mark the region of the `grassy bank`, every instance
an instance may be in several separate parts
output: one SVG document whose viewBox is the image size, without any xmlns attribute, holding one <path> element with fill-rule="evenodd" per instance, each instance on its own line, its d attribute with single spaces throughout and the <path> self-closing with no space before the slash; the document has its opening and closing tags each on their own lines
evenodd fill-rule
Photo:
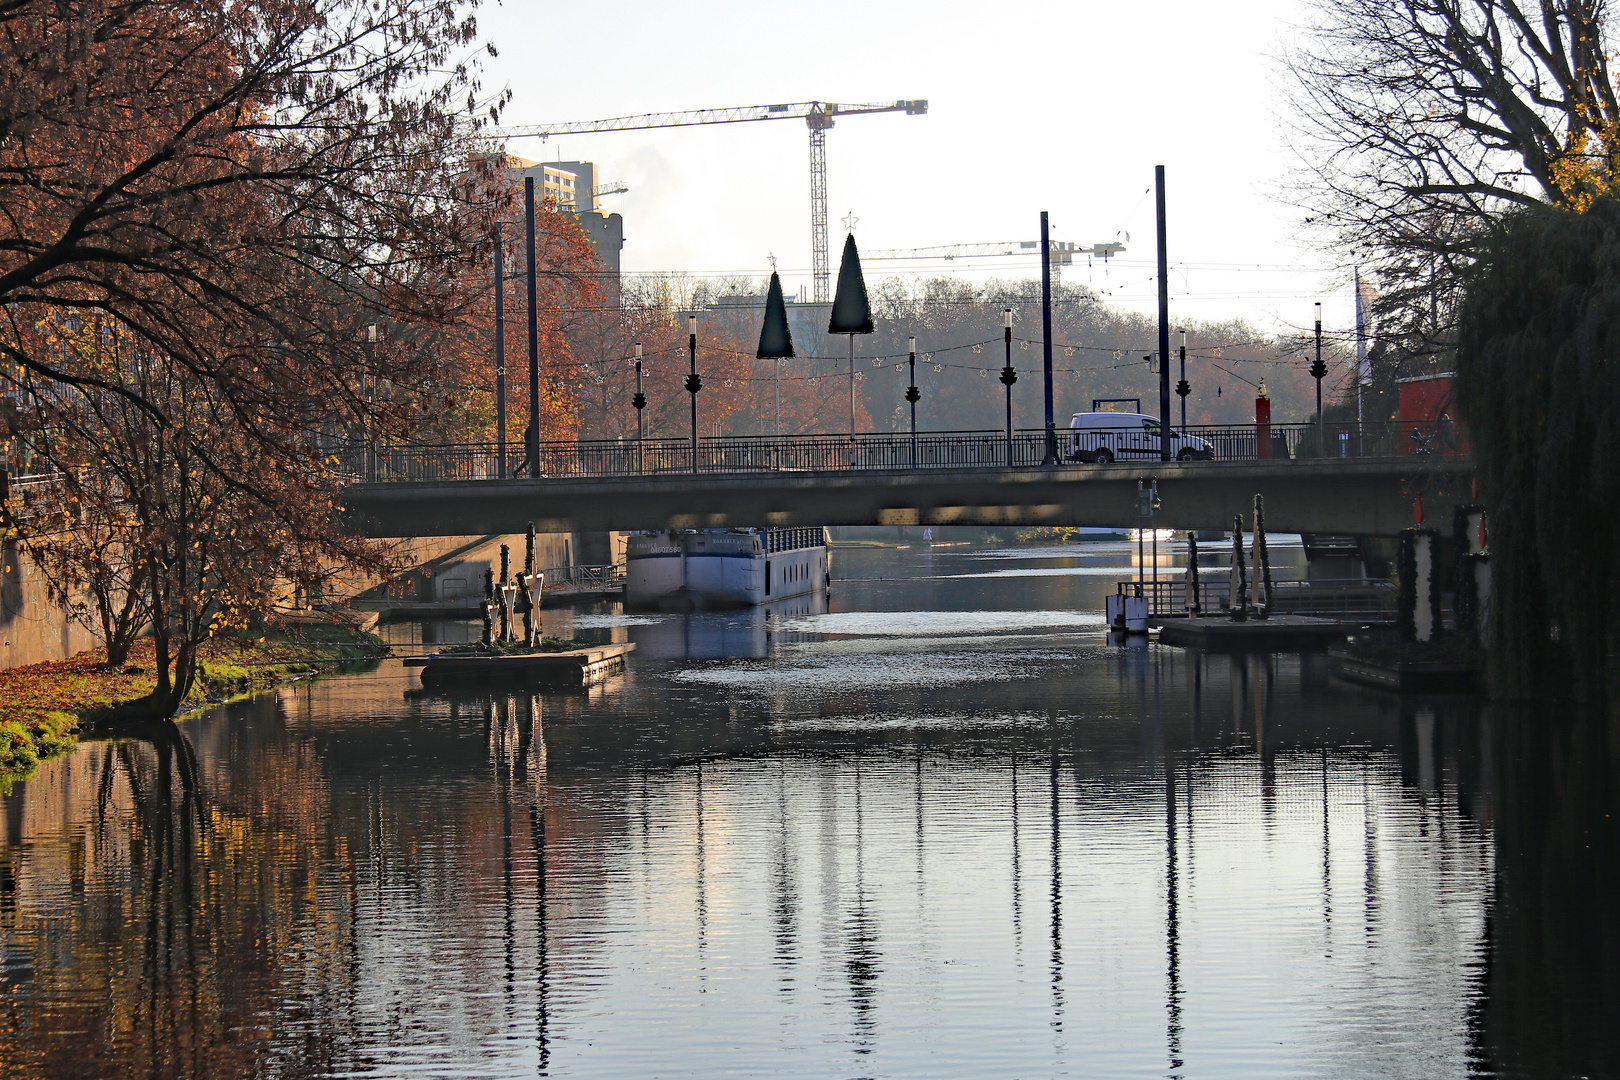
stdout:
<svg viewBox="0 0 1620 1080">
<path fill-rule="evenodd" d="M 16 780 L 28 778 L 39 760 L 70 750 L 75 744 L 78 724 L 108 707 L 147 695 L 156 685 L 153 643 L 139 642 L 124 667 L 116 670 L 107 667 L 104 653 L 87 652 L 65 660 L 0 670 L 0 794 Z M 295 635 L 275 633 L 253 638 L 218 638 L 207 643 L 200 653 L 197 677 L 186 703 L 194 709 L 271 686 L 292 676 L 314 674 L 335 662 L 380 658 L 387 650 L 379 638 L 334 627 L 317 627 Z"/>
</svg>

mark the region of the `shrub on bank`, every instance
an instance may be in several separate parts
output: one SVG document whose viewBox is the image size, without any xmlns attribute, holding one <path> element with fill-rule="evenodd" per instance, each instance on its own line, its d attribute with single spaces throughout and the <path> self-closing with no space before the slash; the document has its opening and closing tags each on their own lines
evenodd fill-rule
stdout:
<svg viewBox="0 0 1620 1080">
<path fill-rule="evenodd" d="M 18 779 L 28 779 L 39 761 L 74 748 L 79 721 L 149 693 L 155 683 L 153 646 L 149 640 L 138 643 L 123 668 L 109 668 L 103 652 L 91 651 L 63 660 L 0 670 L 0 794 Z M 318 673 L 321 666 L 343 661 L 348 671 L 356 661 L 376 663 L 388 649 L 378 636 L 335 627 L 318 627 L 308 634 L 271 633 L 258 638 L 215 638 L 204 649 L 186 707 L 196 708 L 260 690 L 291 677 Z"/>
</svg>

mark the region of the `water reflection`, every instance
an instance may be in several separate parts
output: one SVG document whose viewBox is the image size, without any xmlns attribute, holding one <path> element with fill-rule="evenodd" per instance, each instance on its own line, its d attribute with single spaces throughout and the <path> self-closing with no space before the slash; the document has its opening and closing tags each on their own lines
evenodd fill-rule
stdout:
<svg viewBox="0 0 1620 1080">
<path fill-rule="evenodd" d="M 584 694 L 421 693 L 415 676 L 393 662 L 371 675 L 295 685 L 183 725 L 184 741 L 91 743 L 7 797 L 0 860 L 0 938 L 5 948 L 0 1075 L 339 1075 L 588 1076 L 741 1074 L 1323 1076 L 1599 1075 L 1613 1071 L 1616 950 L 1612 753 L 1598 734 L 1547 738 L 1544 718 L 1485 716 L 1476 700 L 1432 698 L 1408 704 L 1337 682 L 1323 656 L 1207 656 L 1138 643 L 1114 648 L 1078 604 L 1018 612 L 980 580 L 947 580 L 973 557 L 935 554 L 906 611 L 885 561 L 835 591 L 833 611 L 777 614 L 764 652 L 641 651 L 626 676 Z M 664 635 L 665 620 L 624 623 L 600 610 L 596 632 Z"/>
</svg>

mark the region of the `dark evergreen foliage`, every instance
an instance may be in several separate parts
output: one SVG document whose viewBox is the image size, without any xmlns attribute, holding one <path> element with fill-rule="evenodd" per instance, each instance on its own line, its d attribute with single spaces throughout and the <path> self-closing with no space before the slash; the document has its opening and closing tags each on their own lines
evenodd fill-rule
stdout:
<svg viewBox="0 0 1620 1080">
<path fill-rule="evenodd" d="M 1583 698 L 1598 697 L 1616 672 L 1611 637 L 1620 582 L 1614 562 L 1620 547 L 1620 390 L 1615 380 L 1620 356 L 1620 201 L 1607 197 L 1580 214 L 1540 207 L 1515 214 L 1490 245 L 1470 280 L 1460 322 L 1457 398 L 1468 422 L 1489 519 L 1493 574 L 1492 692 L 1504 697 L 1534 697 L 1552 688 L 1567 688 Z"/>
</svg>

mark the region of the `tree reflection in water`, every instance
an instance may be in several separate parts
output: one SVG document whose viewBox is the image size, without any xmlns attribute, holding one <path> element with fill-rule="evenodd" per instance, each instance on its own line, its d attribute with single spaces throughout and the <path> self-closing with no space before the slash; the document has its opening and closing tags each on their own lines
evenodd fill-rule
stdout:
<svg viewBox="0 0 1620 1080">
<path fill-rule="evenodd" d="M 1489 946 L 1471 1021 L 1477 1066 L 1487 1074 L 1520 1077 L 1620 1076 L 1616 1029 L 1620 1019 L 1620 808 L 1615 795 L 1620 763 L 1616 718 L 1606 718 L 1598 708 L 1546 703 L 1535 706 L 1492 705 L 1489 754 L 1496 775 L 1493 821 L 1497 893 L 1488 922 Z"/>
<path fill-rule="evenodd" d="M 965 1071 L 1009 1061 L 1031 1075 L 1090 1061 L 1194 1078 L 1331 1062 L 1345 1075 L 1614 1075 L 1617 992 L 1615 753 L 1599 720 L 1565 708 L 1519 713 L 1460 698 L 1395 699 L 1343 686 L 1322 657 L 1227 657 L 1134 647 L 1087 655 L 1087 681 L 1032 680 L 983 688 L 985 707 L 961 725 L 860 727 L 775 690 L 762 723 L 745 695 L 667 697 L 649 677 L 591 697 L 488 693 L 410 696 L 383 675 L 287 690 L 152 738 L 91 741 L 4 800 L 0 917 L 6 977 L 0 1000 L 0 1076 L 319 1076 L 465 1069 L 491 1076 L 639 1071 L 652 1059 L 696 1075 L 720 1041 L 742 1046 L 741 1072 L 771 1063 L 789 1047 L 865 1075 L 898 1075 L 941 1045 L 982 1047 Z M 916 717 L 945 711 L 921 695 L 905 706 Z M 1245 1023 L 1282 1035 L 1241 1043 Z M 1274 1050 L 1283 1035 L 1312 1043 Z"/>
</svg>

